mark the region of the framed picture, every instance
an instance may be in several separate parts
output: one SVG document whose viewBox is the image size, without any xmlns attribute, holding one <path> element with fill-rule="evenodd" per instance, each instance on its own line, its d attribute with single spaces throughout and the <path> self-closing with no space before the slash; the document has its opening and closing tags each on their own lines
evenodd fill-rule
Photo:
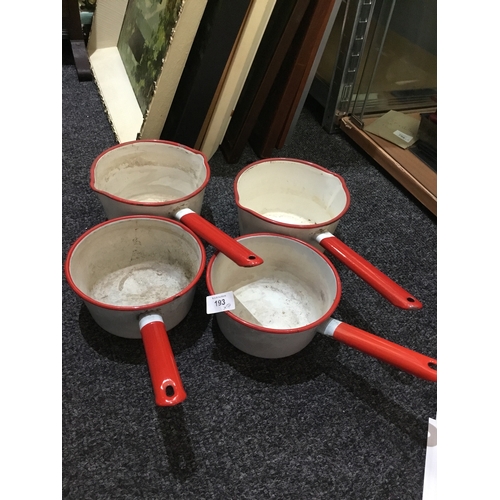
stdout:
<svg viewBox="0 0 500 500">
<path fill-rule="evenodd" d="M 158 139 L 161 133 L 208 0 L 161 0 L 153 2 L 149 0 L 107 0 L 97 2 L 87 47 L 91 69 L 118 142 L 124 142 L 137 139 Z"/>
<path fill-rule="evenodd" d="M 204 121 L 208 113 L 234 46 L 252 0 L 210 0 L 205 10 L 171 107 L 160 138 L 177 142 L 190 147 L 194 147 L 203 127 Z"/>
<path fill-rule="evenodd" d="M 226 70 L 220 85 L 220 89 L 214 98 L 211 109 L 205 119 L 204 125 L 195 145 L 195 149 L 199 149 L 210 159 L 218 149 L 224 137 L 227 128 L 245 82 L 256 53 L 274 8 L 277 0 L 253 0 L 247 13 L 246 18 L 242 26 L 232 55 L 226 66 Z"/>
<path fill-rule="evenodd" d="M 287 134 L 311 68 L 328 23 L 333 7 L 339 0 L 312 0 L 304 16 L 280 68 L 255 125 L 249 138 L 250 145 L 258 157 L 265 158 L 272 156 L 274 148 L 282 149 L 285 138 Z"/>
<path fill-rule="evenodd" d="M 253 62 L 222 142 L 220 148 L 225 158 L 228 163 L 235 163 L 239 161 L 274 81 L 309 4 L 311 0 L 277 0 L 276 4 Z"/>
</svg>

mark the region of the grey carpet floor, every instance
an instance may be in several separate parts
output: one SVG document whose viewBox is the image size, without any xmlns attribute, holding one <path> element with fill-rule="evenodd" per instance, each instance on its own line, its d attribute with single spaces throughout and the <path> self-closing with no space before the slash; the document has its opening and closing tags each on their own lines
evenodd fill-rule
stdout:
<svg viewBox="0 0 500 500">
<path fill-rule="evenodd" d="M 220 500 L 303 499 L 422 499 L 428 420 L 437 416 L 437 386 L 400 371 L 355 350 L 318 334 L 306 348 L 291 357 L 268 361 L 243 354 L 226 341 L 213 316 L 205 314 L 205 298 L 208 294 L 204 278 L 199 281 L 193 306 L 185 319 L 170 332 L 171 343 L 187 394 L 186 402 L 168 409 L 155 406 L 142 342 L 115 337 L 98 327 L 79 298 L 72 291 L 62 275 L 62 404 L 62 493 L 64 499 L 215 499 Z M 309 160 L 343 176 L 351 195 L 351 204 L 335 234 L 423 302 L 423 310 L 407 311 L 394 307 L 333 257 L 329 257 L 340 273 L 343 295 L 333 317 L 430 356 L 437 357 L 437 296 L 436 219 L 343 134 L 327 134 L 320 126 L 314 107 L 306 104 L 296 126 L 292 142 L 274 155 Z M 73 65 L 62 65 L 62 181 L 62 261 L 71 245 L 84 231 L 105 220 L 103 209 L 89 186 L 89 168 L 95 156 L 116 143 L 94 82 L 79 82 Z M 219 150 L 210 161 L 212 176 L 206 191 L 202 215 L 232 236 L 238 236 L 237 210 L 233 198 L 233 179 L 240 169 L 257 158 L 248 147 L 237 164 L 227 165 Z M 207 244 L 207 259 L 214 250 Z"/>
</svg>

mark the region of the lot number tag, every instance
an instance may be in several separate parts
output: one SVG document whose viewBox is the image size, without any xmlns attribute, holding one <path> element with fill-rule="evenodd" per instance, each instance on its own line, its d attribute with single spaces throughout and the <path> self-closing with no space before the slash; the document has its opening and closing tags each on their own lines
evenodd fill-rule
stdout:
<svg viewBox="0 0 500 500">
<path fill-rule="evenodd" d="M 235 302 L 233 292 L 227 292 L 223 293 L 206 297 L 206 304 L 207 314 L 211 314 L 225 311 L 229 311 L 235 309 Z"/>
<path fill-rule="evenodd" d="M 408 143 L 413 139 L 413 136 L 406 134 L 399 130 L 397 130 L 392 133 L 404 141 Z"/>
</svg>

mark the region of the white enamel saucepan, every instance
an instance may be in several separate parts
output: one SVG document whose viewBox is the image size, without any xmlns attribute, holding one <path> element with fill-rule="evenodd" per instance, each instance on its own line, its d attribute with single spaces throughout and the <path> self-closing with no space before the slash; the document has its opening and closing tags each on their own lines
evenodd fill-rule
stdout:
<svg viewBox="0 0 500 500">
<path fill-rule="evenodd" d="M 191 229 L 200 237 L 231 258 L 241 266 L 249 267 L 262 264 L 262 260 L 221 230 L 200 216 L 205 190 L 210 178 L 210 171 L 207 159 L 203 153 L 176 143 L 158 140 L 137 140 L 116 145 L 106 150 L 97 157 L 91 165 L 90 178 L 90 186 L 101 202 L 108 219 L 130 215 L 154 215 L 178 220 Z"/>
<path fill-rule="evenodd" d="M 275 158 L 254 162 L 241 170 L 234 181 L 235 200 L 238 208 L 240 234 L 267 232 L 289 235 L 300 239 L 323 251 L 328 251 L 359 276 L 395 306 L 405 309 L 421 309 L 422 303 L 381 271 L 333 235 L 341 217 L 346 213 L 350 203 L 350 196 L 344 180 L 341 176 L 315 164 L 301 160 L 282 158 Z"/>
<path fill-rule="evenodd" d="M 208 289 L 211 295 L 233 292 L 235 299 L 235 310 L 216 313 L 217 321 L 224 336 L 237 348 L 251 355 L 264 358 L 280 358 L 295 354 L 311 342 L 317 332 L 322 333 L 336 340 L 420 378 L 433 382 L 437 382 L 437 360 L 330 317 L 340 301 L 341 285 L 337 271 L 325 255 L 307 243 L 295 238 L 284 235 L 263 233 L 242 236 L 238 239 L 250 249 L 263 257 L 265 263 L 253 269 L 239 267 L 221 253 L 214 255 L 207 266 L 206 279 Z"/>
<path fill-rule="evenodd" d="M 98 225 L 85 232 L 70 248 L 65 263 L 65 273 L 68 283 L 76 294 L 81 297 L 93 318 L 100 327 L 112 334 L 127 338 L 142 338 L 151 378 L 156 404 L 160 406 L 171 406 L 182 402 L 186 395 L 168 337 L 166 333 L 184 319 L 192 305 L 196 284 L 202 275 L 205 267 L 206 255 L 201 241 L 192 231 L 176 221 L 152 216 L 130 216 L 111 220 Z"/>
</svg>

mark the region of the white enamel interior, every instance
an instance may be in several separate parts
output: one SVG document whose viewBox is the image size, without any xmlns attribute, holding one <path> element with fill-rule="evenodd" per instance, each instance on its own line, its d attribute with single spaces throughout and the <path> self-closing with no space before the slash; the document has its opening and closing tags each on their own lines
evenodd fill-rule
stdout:
<svg viewBox="0 0 500 500">
<path fill-rule="evenodd" d="M 97 160 L 94 170 L 94 188 L 107 194 L 127 200 L 138 202 L 166 202 L 176 200 L 190 195 L 202 186 L 207 178 L 208 172 L 204 156 L 179 146 L 157 142 L 139 141 L 113 148 L 104 154 Z"/>
<path fill-rule="evenodd" d="M 103 304 L 118 306 L 141 306 L 165 300 L 185 289 L 192 282 L 203 265 L 201 251 L 197 241 L 180 226 L 164 221 L 146 218 L 136 219 L 116 220 L 98 228 L 85 237 L 76 247 L 71 258 L 69 271 L 74 283 L 84 294 Z"/>
<path fill-rule="evenodd" d="M 339 216 L 346 207 L 348 200 L 345 189 L 340 179 L 333 174 L 298 161 L 290 160 L 272 160 L 259 162 L 245 170 L 238 179 L 236 187 L 240 205 L 274 221 L 288 224 L 303 225 L 319 224 L 327 222 Z"/>
<path fill-rule="evenodd" d="M 308 246 L 298 241 L 276 235 L 255 235 L 239 240 L 245 246 L 263 258 L 264 263 L 259 266 L 248 268 L 239 267 L 224 255 L 219 253 L 213 263 L 209 279 L 216 293 L 233 291 L 237 307 L 231 313 L 254 325 L 276 330 L 285 330 L 303 327 L 315 322 L 328 312 L 335 300 L 337 293 L 337 281 L 334 273 L 325 260 Z"/>
</svg>

